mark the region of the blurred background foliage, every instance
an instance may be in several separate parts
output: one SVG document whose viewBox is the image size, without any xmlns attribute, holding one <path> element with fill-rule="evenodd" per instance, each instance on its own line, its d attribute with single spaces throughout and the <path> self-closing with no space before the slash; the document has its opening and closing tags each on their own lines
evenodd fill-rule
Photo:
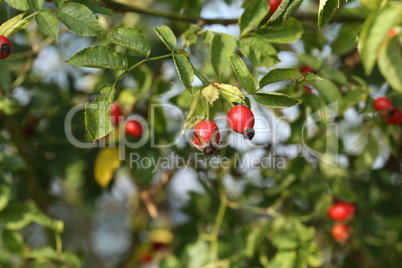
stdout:
<svg viewBox="0 0 402 268">
<path fill-rule="evenodd" d="M 293 4 L 298 7 L 282 28 L 258 27 L 245 34 L 241 34 L 238 21 L 250 1 L 224 0 L 176 0 L 66 1 L 45 1 L 43 8 L 54 11 L 68 1 L 83 4 L 95 13 L 101 30 L 98 37 L 79 36 L 60 23 L 58 41 L 45 35 L 31 18 L 29 26 L 8 36 L 13 43 L 13 54 L 0 64 L 0 267 L 284 267 L 399 267 L 402 260 L 402 165 L 402 129 L 400 125 L 387 125 L 372 109 L 373 98 L 388 96 L 396 107 L 402 107 L 402 94 L 397 80 L 376 66 L 369 73 L 358 51 L 356 37 L 365 44 L 378 42 L 370 38 L 382 24 L 381 9 L 390 8 L 402 14 L 400 1 L 363 0 L 338 1 L 286 0 L 286 7 Z M 273 68 L 308 67 L 324 80 L 308 82 L 286 81 L 268 85 L 261 91 L 284 93 L 301 101 L 293 108 L 271 109 L 251 100 L 254 115 L 270 119 L 270 132 L 257 123 L 254 145 L 262 145 L 256 149 L 234 133 L 224 133 L 231 145 L 221 149 L 217 157 L 205 158 L 184 140 L 169 148 L 154 148 L 149 140 L 138 149 L 126 148 L 126 158 L 105 182 L 96 181 L 94 169 L 102 148 L 81 149 L 66 140 L 65 117 L 73 107 L 93 100 L 99 96 L 101 85 L 113 83 L 122 72 L 117 70 L 76 67 L 64 62 L 78 51 L 90 46 L 101 44 L 114 48 L 126 57 L 130 66 L 140 61 L 142 56 L 107 41 L 107 33 L 120 26 L 136 28 L 150 42 L 153 57 L 165 55 L 168 51 L 151 28 L 167 24 L 178 38 L 180 48 L 188 52 L 190 61 L 209 80 L 241 87 L 223 53 L 233 39 L 256 82 Z M 146 62 L 124 77 L 116 87 L 115 101 L 120 103 L 126 116 L 134 113 L 146 119 L 154 131 L 155 144 L 172 143 L 180 134 L 184 122 L 175 114 L 162 108 L 152 111 L 151 104 L 171 104 L 186 114 L 189 110 L 192 96 L 181 84 L 171 59 Z M 332 222 L 327 215 L 328 206 L 339 199 L 356 205 L 357 213 L 349 224 L 353 229 L 353 237 L 346 243 L 337 243 L 331 235 Z M 130 152 L 142 159 L 179 156 L 191 164 L 173 169 L 152 165 L 148 168 L 130 168 Z M 384 35 L 373 51 L 373 55 L 389 44 L 401 44 L 401 19 L 395 19 L 386 26 L 395 30 L 396 36 Z M 335 116 L 306 129 L 304 124 L 312 115 L 337 101 Z M 77 140 L 91 142 L 85 130 L 84 114 L 81 109 L 72 119 L 71 130 Z M 14 0 L 0 1 L 0 24 L 22 12 Z M 335 6 L 339 1 L 340 5 L 327 25 L 317 26 L 319 5 Z M 390 72 L 401 65 L 401 52 L 397 50 L 381 52 L 384 59 L 394 59 L 385 64 Z M 230 107 L 223 101 L 216 101 L 209 117 L 224 115 Z M 328 149 L 339 148 L 335 155 L 330 152 L 319 161 L 305 150 L 306 146 L 322 153 Z M 223 50 L 211 58 L 214 35 L 223 37 Z M 269 159 L 269 166 L 256 168 L 247 163 L 247 158 Z M 209 164 L 214 158 L 229 159 L 228 167 L 216 168 Z M 105 167 L 116 159 L 112 153 L 102 159 Z M 327 132 L 329 122 L 337 124 L 339 133 Z M 44 1 L 33 0 L 27 12 L 34 13 L 34 4 Z M 270 14 L 261 19 L 260 26 L 269 21 Z M 201 87 L 201 81 L 195 80 L 194 88 Z M 322 115 L 331 116 L 335 110 L 330 111 Z M 336 158 L 338 165 L 329 165 Z M 225 122 L 217 123 L 224 128 Z"/>
</svg>

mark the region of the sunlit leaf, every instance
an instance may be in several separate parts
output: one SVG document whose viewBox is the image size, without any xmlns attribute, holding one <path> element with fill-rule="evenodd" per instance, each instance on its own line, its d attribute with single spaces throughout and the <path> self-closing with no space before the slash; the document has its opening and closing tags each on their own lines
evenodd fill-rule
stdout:
<svg viewBox="0 0 402 268">
<path fill-rule="evenodd" d="M 175 36 L 173 32 L 168 26 L 162 25 L 163 26 L 154 27 L 154 29 L 156 33 L 161 40 L 169 50 L 173 50 L 175 49 L 177 45 L 177 41 Z"/>
</svg>

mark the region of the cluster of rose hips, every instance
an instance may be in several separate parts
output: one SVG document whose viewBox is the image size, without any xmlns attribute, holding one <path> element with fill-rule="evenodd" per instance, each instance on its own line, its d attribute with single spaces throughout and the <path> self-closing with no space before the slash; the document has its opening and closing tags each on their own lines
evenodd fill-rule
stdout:
<svg viewBox="0 0 402 268">
<path fill-rule="evenodd" d="M 126 134 L 135 138 L 139 138 L 141 137 L 143 132 L 143 128 L 140 122 L 136 120 L 133 119 L 126 122 L 125 128 L 125 132 Z M 119 104 L 113 102 L 110 108 L 110 119 L 113 126 L 118 126 L 120 123 L 123 118 L 124 120 L 124 114 Z"/>
<path fill-rule="evenodd" d="M 193 136 L 191 142 L 195 148 L 203 152 L 205 156 L 210 156 L 214 154 L 217 149 L 224 141 L 220 141 L 220 134 L 219 129 L 215 123 L 211 121 L 207 120 L 203 120 L 196 125 L 194 129 Z M 253 128 L 255 120 L 252 112 L 247 106 L 241 105 L 237 105 L 230 109 L 227 115 L 227 119 L 229 127 L 234 131 L 238 133 L 243 134 L 243 138 L 251 140 L 254 136 L 255 132 Z"/>
<path fill-rule="evenodd" d="M 379 97 L 381 98 L 377 98 L 373 103 L 374 108 L 387 124 L 398 125 L 398 124 L 402 124 L 402 111 L 394 107 L 391 101 L 391 100 L 386 97 Z"/>
<path fill-rule="evenodd" d="M 340 201 L 334 204 L 329 208 L 328 213 L 329 217 L 336 221 L 337 221 L 332 228 L 331 232 L 334 239 L 341 243 L 345 243 L 350 237 L 352 233 L 352 229 L 344 223 L 353 217 L 356 209 L 355 206 L 347 202 Z"/>
<path fill-rule="evenodd" d="M 6 58 L 11 54 L 12 50 L 12 44 L 10 40 L 6 37 L 4 36 L 0 36 L 0 59 L 4 59 Z"/>
</svg>

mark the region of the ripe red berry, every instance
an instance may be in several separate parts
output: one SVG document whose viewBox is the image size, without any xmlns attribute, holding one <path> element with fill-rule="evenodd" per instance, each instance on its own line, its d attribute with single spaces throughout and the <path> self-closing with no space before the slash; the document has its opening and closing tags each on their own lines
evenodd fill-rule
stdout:
<svg viewBox="0 0 402 268">
<path fill-rule="evenodd" d="M 12 50 L 12 44 L 10 40 L 6 37 L 4 36 L 0 36 L 0 59 L 4 59 L 6 58 L 11 54 Z"/>
<path fill-rule="evenodd" d="M 255 133 L 254 129 L 253 128 L 255 121 L 254 116 L 251 110 L 247 107 L 243 105 L 238 105 L 231 108 L 228 113 L 227 118 L 229 126 L 231 129 L 238 133 L 242 133 L 245 139 L 249 139 L 250 140 L 254 137 Z"/>
<path fill-rule="evenodd" d="M 222 142 L 220 142 L 220 134 L 219 129 L 215 123 L 211 121 L 207 120 L 203 120 L 196 125 L 194 129 L 194 134 L 192 138 L 191 142 L 198 150 L 203 151 L 206 156 L 212 155 L 217 149 Z"/>
<path fill-rule="evenodd" d="M 119 125 L 119 124 L 123 118 L 124 120 L 124 115 L 119 104 L 117 103 L 112 103 L 110 109 L 110 117 L 111 123 L 115 126 Z"/>
<path fill-rule="evenodd" d="M 316 71 L 314 69 L 306 65 L 304 65 L 300 68 L 300 72 L 303 73 L 314 73 L 315 75 Z"/>
<path fill-rule="evenodd" d="M 391 38 L 396 36 L 396 32 L 394 28 L 392 30 L 391 28 L 388 32 L 388 36 L 391 37 Z"/>
<path fill-rule="evenodd" d="M 380 97 L 376 99 L 375 99 L 373 103 L 373 106 L 376 111 L 386 110 L 390 111 L 394 108 L 392 103 L 391 100 L 386 97 Z"/>
<path fill-rule="evenodd" d="M 215 138 L 218 143 L 220 139 L 220 134 L 219 130 L 217 126 L 214 122 L 208 120 L 204 120 L 200 122 L 195 126 L 194 131 L 197 135 L 194 138 L 194 143 L 197 145 L 202 145 L 202 140 L 203 138 L 208 143 L 211 139 L 212 136 L 215 132 Z M 202 139 L 200 139 L 201 136 Z"/>
<path fill-rule="evenodd" d="M 142 126 L 140 122 L 136 120 L 131 120 L 127 122 L 125 126 L 125 130 L 126 134 L 130 135 L 131 136 L 136 138 L 140 138 L 142 135 L 143 130 Z"/>
<path fill-rule="evenodd" d="M 273 14 L 278 8 L 282 1 L 283 0 L 269 0 L 268 3 L 270 7 L 269 13 Z"/>
<path fill-rule="evenodd" d="M 331 231 L 332 235 L 335 239 L 336 240 L 341 243 L 345 243 L 350 237 L 352 233 L 352 229 L 345 224 L 343 223 L 338 223 L 333 226 Z"/>
<path fill-rule="evenodd" d="M 328 215 L 334 220 L 339 221 L 344 221 L 350 219 L 354 215 L 356 208 L 355 210 L 355 206 L 349 203 L 345 202 L 338 202 L 334 204 L 333 204 L 328 211 Z"/>
<path fill-rule="evenodd" d="M 386 119 L 386 123 L 389 124 L 397 125 L 402 123 L 402 112 L 398 109 L 394 109 L 390 114 L 388 118 Z"/>
</svg>

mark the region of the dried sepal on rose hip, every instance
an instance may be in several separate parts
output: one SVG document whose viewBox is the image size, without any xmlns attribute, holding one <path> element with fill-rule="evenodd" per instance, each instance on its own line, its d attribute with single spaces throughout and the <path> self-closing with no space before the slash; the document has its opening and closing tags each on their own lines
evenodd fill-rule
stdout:
<svg viewBox="0 0 402 268">
<path fill-rule="evenodd" d="M 196 149 L 203 152 L 205 156 L 210 156 L 214 154 L 218 148 L 224 141 L 220 141 L 220 134 L 219 129 L 215 123 L 211 121 L 207 120 L 203 120 L 196 125 L 192 136 L 190 142 Z"/>
<path fill-rule="evenodd" d="M 0 36 L 0 59 L 4 59 L 8 57 L 12 52 L 12 44 L 10 40 L 6 37 L 4 36 Z"/>
<path fill-rule="evenodd" d="M 242 105 L 239 105 L 232 107 L 229 111 L 227 115 L 227 119 L 229 127 L 234 131 L 238 133 L 243 134 L 243 138 L 251 140 L 254 137 L 255 133 L 254 129 L 253 129 L 255 121 L 254 115 L 250 109 L 246 106 Z"/>
</svg>

